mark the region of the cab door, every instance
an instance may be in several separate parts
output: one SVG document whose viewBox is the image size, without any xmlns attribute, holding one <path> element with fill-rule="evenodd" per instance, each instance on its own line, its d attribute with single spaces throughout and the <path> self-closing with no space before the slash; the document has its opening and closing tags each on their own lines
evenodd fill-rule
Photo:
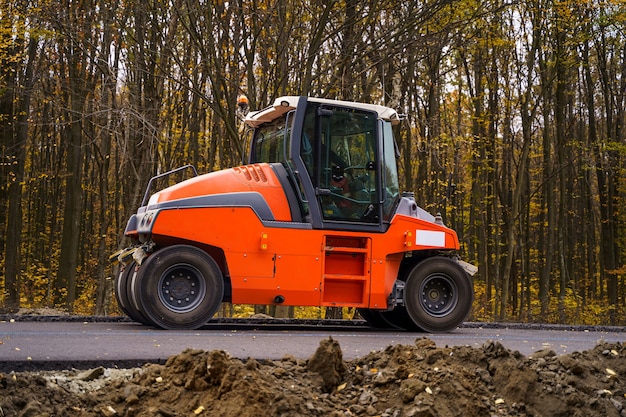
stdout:
<svg viewBox="0 0 626 417">
<path fill-rule="evenodd" d="M 351 230 L 379 230 L 382 224 L 381 181 L 380 175 L 381 163 L 379 144 L 381 135 L 377 113 L 338 106 L 320 105 L 315 110 L 315 117 L 309 117 L 305 122 L 303 141 L 301 148 L 302 159 L 307 166 L 307 171 L 314 190 L 316 208 L 325 229 Z"/>
</svg>

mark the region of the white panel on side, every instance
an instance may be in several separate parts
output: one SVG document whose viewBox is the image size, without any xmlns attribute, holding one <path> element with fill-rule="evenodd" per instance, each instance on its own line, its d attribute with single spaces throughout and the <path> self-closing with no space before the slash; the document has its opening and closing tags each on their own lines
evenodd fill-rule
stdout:
<svg viewBox="0 0 626 417">
<path fill-rule="evenodd" d="M 426 246 L 441 247 L 445 246 L 445 232 L 436 231 L 416 230 L 416 245 Z"/>
</svg>

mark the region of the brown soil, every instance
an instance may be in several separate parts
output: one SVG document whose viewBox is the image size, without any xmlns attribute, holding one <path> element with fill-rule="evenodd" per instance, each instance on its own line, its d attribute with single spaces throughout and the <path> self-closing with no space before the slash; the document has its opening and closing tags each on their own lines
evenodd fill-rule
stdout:
<svg viewBox="0 0 626 417">
<path fill-rule="evenodd" d="M 551 351 L 539 351 L 528 357 L 506 349 L 498 342 L 486 342 L 482 348 L 461 347 L 439 348 L 430 339 L 418 338 L 413 345 L 396 345 L 351 361 L 343 361 L 339 344 L 333 339 L 323 340 L 315 354 L 307 360 L 288 356 L 278 361 L 241 360 L 232 358 L 222 351 L 187 350 L 169 358 L 165 365 L 147 365 L 142 368 L 119 370 L 98 368 L 89 371 L 27 372 L 0 375 L 0 416 L 235 416 L 239 417 L 302 416 L 382 416 L 390 417 L 507 416 L 626 416 L 626 348 L 621 344 L 600 344 L 591 350 L 558 356 Z"/>
</svg>

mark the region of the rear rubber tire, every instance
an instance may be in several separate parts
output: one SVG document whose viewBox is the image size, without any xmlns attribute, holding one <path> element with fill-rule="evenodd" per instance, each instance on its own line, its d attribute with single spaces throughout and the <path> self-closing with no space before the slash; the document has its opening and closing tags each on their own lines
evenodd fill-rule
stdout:
<svg viewBox="0 0 626 417">
<path fill-rule="evenodd" d="M 399 305 L 401 306 L 396 306 L 393 310 L 384 312 L 384 317 L 387 322 L 391 324 L 392 327 L 409 331 L 414 332 L 423 332 L 423 329 L 417 326 L 411 318 L 408 313 L 405 306 Z"/>
<path fill-rule="evenodd" d="M 361 316 L 371 327 L 383 329 L 401 329 L 402 327 L 397 325 L 391 320 L 389 320 L 389 314 L 392 311 L 388 311 L 369 309 L 358 309 L 358 312 Z"/>
<path fill-rule="evenodd" d="M 224 294 L 224 281 L 220 270 L 213 258 L 205 252 L 193 246 L 185 245 L 176 245 L 161 249 L 147 257 L 137 272 L 133 286 L 133 294 L 138 302 L 140 311 L 156 326 L 165 329 L 197 329 L 206 323 L 217 311 L 222 301 Z"/>
<path fill-rule="evenodd" d="M 371 327 L 383 329 L 404 330 L 418 332 L 424 331 L 421 328 L 417 327 L 410 317 L 408 315 L 404 306 L 397 306 L 392 310 L 388 310 L 358 309 L 358 311 L 361 316 Z"/>
<path fill-rule="evenodd" d="M 407 314 L 417 327 L 427 332 L 445 332 L 457 328 L 469 315 L 473 301 L 473 287 L 471 279 L 468 275 L 454 260 L 440 256 L 426 259 L 417 264 L 407 275 L 404 293 L 404 301 Z"/>
</svg>

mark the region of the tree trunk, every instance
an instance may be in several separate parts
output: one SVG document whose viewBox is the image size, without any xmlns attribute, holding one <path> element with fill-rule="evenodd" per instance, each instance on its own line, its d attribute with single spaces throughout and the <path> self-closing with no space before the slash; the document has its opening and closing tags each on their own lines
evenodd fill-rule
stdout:
<svg viewBox="0 0 626 417">
<path fill-rule="evenodd" d="M 618 298 L 617 276 L 616 271 L 618 254 L 617 242 L 619 242 L 616 219 L 619 208 L 617 204 L 617 181 L 615 172 L 618 159 L 617 151 L 611 149 L 618 139 L 615 135 L 616 127 L 620 123 L 614 120 L 614 105 L 615 100 L 611 87 L 612 82 L 611 77 L 607 71 L 605 35 L 602 31 L 599 43 L 601 49 L 598 54 L 600 74 L 606 119 L 607 142 L 610 146 L 600 142 L 594 146 L 596 161 L 596 168 L 601 211 L 601 271 L 606 279 L 608 299 L 610 305 L 609 316 L 611 325 L 616 324 L 616 310 Z"/>
<path fill-rule="evenodd" d="M 26 161 L 26 145 L 28 141 L 28 120 L 34 77 L 33 77 L 36 61 L 38 38 L 34 35 L 30 40 L 28 46 L 28 61 L 23 74 L 23 89 L 13 85 L 17 90 L 15 95 L 18 99 L 16 107 L 16 113 L 10 116 L 15 119 L 15 127 L 9 149 L 15 149 L 15 157 L 12 169 L 8 191 L 8 204 L 5 270 L 5 286 L 6 296 L 5 303 L 8 308 L 15 309 L 20 307 L 20 282 L 19 278 L 22 267 L 21 263 L 22 229 L 22 188 L 24 180 Z"/>
<path fill-rule="evenodd" d="M 111 146 L 115 130 L 114 126 L 118 124 L 118 118 L 115 114 L 118 108 L 115 89 L 117 80 L 115 76 L 118 72 L 120 51 L 116 50 L 116 55 L 111 57 L 108 50 L 103 51 L 104 57 L 103 61 L 112 62 L 111 66 L 104 77 L 103 87 L 102 107 L 112 109 L 113 116 L 101 117 L 102 125 L 107 127 L 102 135 L 102 144 L 98 156 L 100 169 L 98 178 L 99 190 L 98 194 L 100 209 L 98 215 L 99 224 L 98 229 L 99 241 L 98 248 L 97 283 L 94 315 L 104 315 L 108 313 L 107 306 L 112 290 L 112 280 L 107 279 L 106 273 L 108 264 L 108 243 L 106 237 L 109 231 L 109 220 L 112 216 L 110 212 L 109 179 L 111 156 Z M 104 34 L 104 44 L 110 44 L 112 36 L 111 30 L 107 30 Z M 106 22 L 113 18 L 113 8 L 102 11 L 107 17 Z M 113 25 L 106 25 L 107 29 Z"/>
<path fill-rule="evenodd" d="M 82 187 L 82 163 L 83 157 L 82 144 L 81 121 L 71 114 L 67 116 L 71 122 L 66 132 L 66 136 L 69 145 L 67 149 L 66 166 L 68 175 L 65 186 L 65 194 L 61 248 L 56 283 L 55 305 L 65 304 L 68 311 L 72 312 L 76 294 L 76 273 L 78 262 L 78 253 L 80 245 L 83 194 Z M 72 106 L 76 115 L 82 113 L 82 106 L 77 103 Z M 75 95 L 74 99 L 80 103 L 82 101 Z"/>
</svg>

